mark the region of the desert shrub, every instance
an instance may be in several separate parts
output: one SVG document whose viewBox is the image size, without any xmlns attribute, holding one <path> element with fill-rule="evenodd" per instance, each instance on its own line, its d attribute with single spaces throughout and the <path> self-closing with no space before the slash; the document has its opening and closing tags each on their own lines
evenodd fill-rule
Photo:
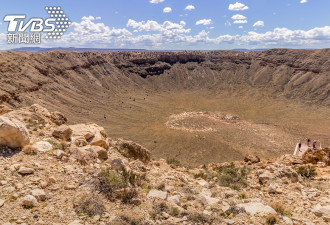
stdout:
<svg viewBox="0 0 330 225">
<path fill-rule="evenodd" d="M 176 207 L 172 207 L 169 213 L 171 216 L 175 217 L 179 216 L 180 212 L 178 208 Z"/>
<path fill-rule="evenodd" d="M 307 165 L 309 166 L 302 166 L 297 168 L 297 173 L 299 174 L 303 177 L 308 178 L 312 178 L 317 175 L 315 167 L 313 166 Z"/>
<path fill-rule="evenodd" d="M 27 146 L 24 146 L 22 150 L 25 154 L 30 155 L 37 155 L 37 149 L 34 147 L 30 145 L 25 145 Z"/>
<path fill-rule="evenodd" d="M 167 164 L 172 165 L 176 167 L 178 167 L 182 166 L 181 162 L 177 159 L 173 157 L 174 158 L 167 158 Z"/>
<path fill-rule="evenodd" d="M 199 173 L 194 175 L 195 180 L 196 179 L 201 178 L 205 180 L 208 180 L 208 174 L 204 172 L 199 172 Z"/>
<path fill-rule="evenodd" d="M 132 216 L 126 215 L 122 215 L 118 217 L 108 225 L 138 225 L 147 224 L 149 223 L 145 223 L 144 224 L 143 219 L 139 218 L 135 218 Z"/>
<path fill-rule="evenodd" d="M 279 219 L 277 215 L 275 214 L 269 214 L 266 218 L 266 224 L 269 225 L 273 225 L 279 223 L 280 220 Z"/>
<path fill-rule="evenodd" d="M 160 201 L 162 202 L 157 202 L 159 201 L 155 202 L 154 203 L 152 210 L 150 214 L 152 219 L 156 220 L 159 215 L 163 212 L 168 212 L 169 210 L 169 206 L 165 203 L 167 202 Z"/>
<path fill-rule="evenodd" d="M 246 187 L 247 183 L 247 171 L 246 167 L 237 168 L 234 163 L 231 163 L 229 167 L 224 168 L 222 167 L 218 169 L 218 175 L 217 175 L 221 186 L 229 187 L 236 190 L 240 190 L 242 187 Z"/>
<path fill-rule="evenodd" d="M 188 220 L 192 222 L 194 224 L 220 224 L 220 221 L 218 221 L 218 218 L 213 216 L 208 216 L 201 213 L 192 213 L 188 215 Z"/>
<path fill-rule="evenodd" d="M 105 209 L 105 208 L 102 201 L 97 195 L 93 194 L 84 194 L 79 198 L 75 204 L 74 208 L 76 213 L 79 214 L 84 214 L 90 216 L 88 217 L 92 217 L 96 215 L 101 215 L 104 213 Z"/>
<path fill-rule="evenodd" d="M 125 203 L 130 203 L 133 198 L 138 196 L 138 192 L 136 188 L 137 184 L 137 179 L 136 175 L 131 172 L 124 169 L 120 171 L 114 171 L 109 168 L 105 168 L 107 169 L 102 169 L 98 176 L 97 189 L 102 193 L 110 200 L 112 201 L 119 198 Z"/>
<path fill-rule="evenodd" d="M 274 203 L 270 203 L 270 205 L 278 214 L 283 215 L 284 215 L 284 214 L 286 210 L 286 208 L 283 203 L 279 202 L 272 202 Z"/>
</svg>

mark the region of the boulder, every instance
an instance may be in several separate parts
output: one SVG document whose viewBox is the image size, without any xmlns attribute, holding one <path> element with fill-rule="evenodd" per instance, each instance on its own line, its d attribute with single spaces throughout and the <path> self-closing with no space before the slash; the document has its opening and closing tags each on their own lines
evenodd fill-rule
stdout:
<svg viewBox="0 0 330 225">
<path fill-rule="evenodd" d="M 53 148 L 52 144 L 48 143 L 50 142 L 42 141 L 40 141 L 35 143 L 31 146 L 37 149 L 37 151 L 42 152 L 47 152 L 53 150 Z"/>
<path fill-rule="evenodd" d="M 154 189 L 150 190 L 147 196 L 149 198 L 155 198 L 159 199 L 166 200 L 167 196 L 168 193 L 163 191 L 155 190 L 157 189 Z"/>
<path fill-rule="evenodd" d="M 71 146 L 69 149 L 69 151 L 70 157 L 82 164 L 88 164 L 93 163 L 97 161 L 98 155 L 96 151 L 90 146 L 81 147 Z"/>
<path fill-rule="evenodd" d="M 89 124 L 79 124 L 70 126 L 73 132 L 72 135 L 75 145 L 79 147 L 84 146 L 88 144 L 103 147 L 104 149 L 108 149 L 109 147 L 107 143 L 107 135 L 104 129 L 96 124 L 92 123 L 87 123 Z"/>
<path fill-rule="evenodd" d="M 257 175 L 259 179 L 259 183 L 261 184 L 264 184 L 268 182 L 270 180 L 274 179 L 274 174 L 268 171 L 269 170 L 265 170 L 263 171 L 259 171 L 258 170 Z"/>
<path fill-rule="evenodd" d="M 27 129 L 24 124 L 12 116 L 7 114 L 6 115 L 0 116 L 0 146 L 7 146 L 13 148 L 21 148 L 30 143 L 29 133 Z"/>
<path fill-rule="evenodd" d="M 151 155 L 151 154 L 149 150 L 134 142 L 130 141 L 126 141 L 122 139 L 119 139 L 117 142 L 116 146 L 119 152 L 124 156 L 128 158 L 133 158 L 137 160 L 139 160 L 145 163 L 147 163 L 150 161 Z"/>
<path fill-rule="evenodd" d="M 317 205 L 316 205 L 312 211 L 316 216 L 328 218 L 330 219 L 330 205 L 322 206 L 319 204 Z"/>
<path fill-rule="evenodd" d="M 21 200 L 21 205 L 26 208 L 30 208 L 38 206 L 38 202 L 36 198 L 35 197 L 31 195 L 28 195 L 24 197 Z"/>
<path fill-rule="evenodd" d="M 204 193 L 201 193 L 199 196 L 200 203 L 201 202 L 206 206 L 210 206 L 216 204 L 221 200 L 217 198 L 214 198 Z"/>
<path fill-rule="evenodd" d="M 245 162 L 256 163 L 260 162 L 260 158 L 257 156 L 253 155 L 249 155 L 245 157 L 244 160 Z"/>
<path fill-rule="evenodd" d="M 73 132 L 71 128 L 69 126 L 65 125 L 62 125 L 54 129 L 53 134 L 52 132 L 53 137 L 57 138 L 58 139 L 67 141 L 70 140 Z"/>
<path fill-rule="evenodd" d="M 271 207 L 258 202 L 248 202 L 250 203 L 246 203 L 238 204 L 237 207 L 242 208 L 248 213 L 252 215 L 258 214 L 262 215 L 273 214 L 277 214 L 275 210 Z"/>
<path fill-rule="evenodd" d="M 68 119 L 62 114 L 59 112 L 52 112 L 50 116 L 51 121 L 57 125 L 58 126 L 62 125 L 67 123 Z"/>
<path fill-rule="evenodd" d="M 305 164 L 311 163 L 314 164 L 318 164 L 316 163 L 321 162 L 325 163 L 326 166 L 330 166 L 330 150 L 329 148 L 325 148 L 323 149 L 309 149 L 303 154 L 302 159 Z"/>
<path fill-rule="evenodd" d="M 277 178 L 281 178 L 285 177 L 289 179 L 292 182 L 298 182 L 299 177 L 297 172 L 291 167 L 287 166 L 286 166 L 279 168 L 275 173 L 275 177 Z"/>
</svg>

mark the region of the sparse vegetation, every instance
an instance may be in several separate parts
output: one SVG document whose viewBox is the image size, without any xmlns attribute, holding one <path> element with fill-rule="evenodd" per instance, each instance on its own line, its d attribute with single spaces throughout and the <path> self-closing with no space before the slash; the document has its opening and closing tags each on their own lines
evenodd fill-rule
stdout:
<svg viewBox="0 0 330 225">
<path fill-rule="evenodd" d="M 30 155 L 37 155 L 37 149 L 31 145 L 28 145 L 24 146 L 22 150 L 25 154 Z"/>
<path fill-rule="evenodd" d="M 317 175 L 316 171 L 315 166 L 312 166 L 308 165 L 306 166 L 301 166 L 297 168 L 297 173 L 301 175 L 302 177 L 310 179 L 311 178 L 315 177 Z"/>
<path fill-rule="evenodd" d="M 235 190 L 239 190 L 243 187 L 246 187 L 247 183 L 247 171 L 246 167 L 237 168 L 234 163 L 231 163 L 229 167 L 225 168 L 222 167 L 218 169 L 218 173 L 217 175 L 219 179 L 220 185 L 224 186 L 229 187 Z"/>
<path fill-rule="evenodd" d="M 266 218 L 266 224 L 268 225 L 272 225 L 276 224 L 280 221 L 277 215 L 275 214 L 269 214 Z"/>
<path fill-rule="evenodd" d="M 79 214 L 84 214 L 90 216 L 88 217 L 92 217 L 96 215 L 101 215 L 104 213 L 105 209 L 105 207 L 102 201 L 97 195 L 93 194 L 89 194 L 85 193 L 87 194 L 82 195 L 75 204 L 74 208 L 76 213 Z"/>
<path fill-rule="evenodd" d="M 280 202 L 272 202 L 274 203 L 270 203 L 270 205 L 275 211 L 281 215 L 285 215 L 284 214 L 286 210 L 286 208 L 284 204 Z"/>
<path fill-rule="evenodd" d="M 167 164 L 172 165 L 175 167 L 179 167 L 182 166 L 181 162 L 177 159 L 173 157 L 171 158 L 167 158 Z"/>
<path fill-rule="evenodd" d="M 125 203 L 130 203 L 133 198 L 138 196 L 138 192 L 136 188 L 134 188 L 137 184 L 137 179 L 136 175 L 125 169 L 118 171 L 111 170 L 110 168 L 102 169 L 98 176 L 98 182 L 97 186 L 100 192 L 104 194 L 109 200 L 121 199 Z"/>
</svg>

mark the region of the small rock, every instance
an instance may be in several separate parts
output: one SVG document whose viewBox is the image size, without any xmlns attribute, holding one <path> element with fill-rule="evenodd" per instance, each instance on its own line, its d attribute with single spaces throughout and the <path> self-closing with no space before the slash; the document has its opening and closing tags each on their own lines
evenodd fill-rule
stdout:
<svg viewBox="0 0 330 225">
<path fill-rule="evenodd" d="M 199 200 L 206 206 L 210 206 L 216 204 L 220 201 L 220 199 L 211 197 L 211 194 L 209 193 L 203 192 L 199 194 Z"/>
<path fill-rule="evenodd" d="M 116 158 L 111 161 L 111 165 L 112 169 L 117 170 L 119 170 L 125 167 L 124 163 L 121 158 Z"/>
<path fill-rule="evenodd" d="M 83 225 L 80 220 L 76 220 L 72 222 L 67 225 Z"/>
<path fill-rule="evenodd" d="M 139 198 L 133 198 L 131 201 L 132 204 L 137 206 L 142 204 L 142 200 Z"/>
<path fill-rule="evenodd" d="M 253 155 L 249 155 L 245 157 L 244 160 L 245 162 L 256 163 L 260 162 L 260 158 L 257 156 Z"/>
<path fill-rule="evenodd" d="M 0 208 L 4 205 L 5 201 L 2 199 L 0 199 Z"/>
<path fill-rule="evenodd" d="M 69 184 L 65 186 L 64 189 L 67 190 L 75 190 L 77 188 L 76 185 L 72 184 Z"/>
<path fill-rule="evenodd" d="M 36 171 L 32 168 L 28 168 L 28 167 L 21 166 L 18 171 L 19 174 L 25 175 L 30 174 L 32 174 Z"/>
<path fill-rule="evenodd" d="M 53 150 L 53 146 L 48 142 L 44 141 L 41 141 L 34 143 L 32 146 L 38 150 L 40 152 L 47 152 Z"/>
<path fill-rule="evenodd" d="M 38 205 L 37 199 L 33 196 L 32 195 L 28 195 L 24 197 L 23 197 L 21 201 L 21 205 L 26 208 L 30 208 L 35 207 Z"/>
<path fill-rule="evenodd" d="M 35 189 L 31 191 L 31 195 L 32 195 L 39 201 L 44 201 L 46 200 L 46 196 L 45 192 L 41 189 Z"/>
<path fill-rule="evenodd" d="M 180 203 L 180 195 L 175 195 L 170 197 L 169 196 L 168 201 L 178 204 Z"/>
<path fill-rule="evenodd" d="M 147 197 L 150 198 L 156 198 L 164 200 L 167 198 L 167 192 L 161 191 L 155 189 L 151 189 L 153 190 L 149 190 L 151 191 L 149 192 Z"/>
</svg>

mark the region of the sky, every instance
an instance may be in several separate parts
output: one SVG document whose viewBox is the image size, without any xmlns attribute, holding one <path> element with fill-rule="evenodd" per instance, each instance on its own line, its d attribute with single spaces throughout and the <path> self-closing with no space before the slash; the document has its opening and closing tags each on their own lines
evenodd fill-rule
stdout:
<svg viewBox="0 0 330 225">
<path fill-rule="evenodd" d="M 72 23 L 60 39 L 52 40 L 42 38 L 41 44 L 28 45 L 36 47 L 121 48 L 159 50 L 221 50 L 247 48 L 247 49 L 274 48 L 330 48 L 330 0 L 70 0 L 12 0 L 2 2 L 0 9 L 0 49 L 4 50 L 16 47 L 26 47 L 26 44 L 7 44 L 8 23 L 2 19 L 7 15 L 18 14 L 26 14 L 26 22 L 29 18 L 36 17 L 48 18 L 49 16 L 45 7 L 60 6 Z"/>
</svg>

